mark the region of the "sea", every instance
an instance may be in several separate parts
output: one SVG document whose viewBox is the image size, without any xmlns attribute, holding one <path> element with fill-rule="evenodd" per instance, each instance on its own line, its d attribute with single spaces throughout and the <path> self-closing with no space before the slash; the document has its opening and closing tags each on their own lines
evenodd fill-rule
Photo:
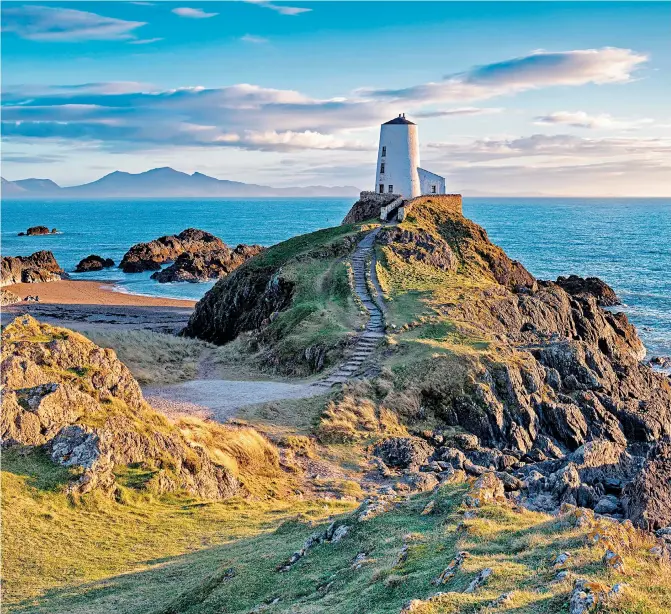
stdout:
<svg viewBox="0 0 671 614">
<path fill-rule="evenodd" d="M 464 198 L 464 214 L 485 228 L 490 238 L 539 279 L 554 279 L 560 275 L 599 276 L 614 288 L 625 305 L 620 307 L 637 327 L 650 355 L 671 355 L 671 198 L 630 198 Z M 339 224 L 353 203 L 353 198 L 263 198 L 245 199 L 228 198 L 224 199 L 136 199 L 79 201 L 51 200 L 3 201 L 1 208 L 1 247 L 3 255 L 26 255 L 42 249 L 51 250 L 61 265 L 75 279 L 106 280 L 118 291 L 145 295 L 200 299 L 213 283 L 178 283 L 160 284 L 150 279 L 150 273 L 125 274 L 115 267 L 99 272 L 77 274 L 72 271 L 79 260 L 92 253 L 111 258 L 117 263 L 132 245 L 193 227 L 212 232 L 230 245 L 241 243 L 271 245 L 296 235 Z M 59 234 L 31 237 L 17 237 L 19 233 L 36 224 L 58 229 Z"/>
</svg>

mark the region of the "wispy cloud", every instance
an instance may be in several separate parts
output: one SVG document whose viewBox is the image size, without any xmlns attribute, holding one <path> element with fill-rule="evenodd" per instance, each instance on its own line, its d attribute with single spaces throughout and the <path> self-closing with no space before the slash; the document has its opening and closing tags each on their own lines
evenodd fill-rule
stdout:
<svg viewBox="0 0 671 614">
<path fill-rule="evenodd" d="M 218 13 L 207 13 L 201 9 L 186 7 L 180 7 L 172 9 L 173 13 L 182 17 L 190 18 L 199 19 L 211 18 L 218 15 Z"/>
<path fill-rule="evenodd" d="M 245 0 L 245 2 L 253 4 L 270 9 L 284 15 L 288 15 L 292 16 L 311 11 L 313 10 L 311 8 L 282 5 L 264 0 Z"/>
<path fill-rule="evenodd" d="M 499 113 L 503 111 L 503 108 L 490 108 L 468 107 L 459 107 L 461 108 L 448 109 L 444 110 L 416 112 L 414 116 L 418 118 L 431 118 L 457 116 L 465 116 L 483 115 Z"/>
<path fill-rule="evenodd" d="M 134 30 L 146 24 L 142 22 L 127 21 L 104 16 L 94 13 L 67 8 L 33 5 L 3 7 L 2 14 L 2 32 L 13 32 L 20 37 L 28 40 L 44 42 L 68 42 L 98 40 L 125 40 L 134 38 Z"/>
<path fill-rule="evenodd" d="M 270 41 L 266 38 L 249 34 L 246 34 L 240 38 L 241 41 L 254 44 L 264 44 Z"/>
<path fill-rule="evenodd" d="M 629 130 L 653 123 L 653 120 L 649 118 L 633 119 L 632 120 L 618 119 L 609 114 L 605 113 L 595 115 L 591 115 L 583 111 L 572 112 L 566 111 L 560 111 L 536 117 L 534 122 L 540 125 L 565 125 L 582 128 L 593 129 L 620 129 Z"/>
<path fill-rule="evenodd" d="M 154 37 L 156 38 L 144 39 L 140 39 L 129 41 L 129 44 L 141 45 L 154 43 L 160 41 L 164 40 L 164 38 L 160 37 Z"/>
<path fill-rule="evenodd" d="M 379 89 L 361 90 L 360 95 L 384 99 L 418 102 L 447 102 L 484 99 L 551 86 L 571 86 L 625 82 L 630 80 L 634 71 L 647 61 L 647 56 L 628 49 L 607 47 L 599 49 L 576 50 L 561 52 L 538 51 L 526 56 L 474 68 L 469 71 L 446 76 L 443 81 L 427 83 L 400 89 Z"/>
</svg>

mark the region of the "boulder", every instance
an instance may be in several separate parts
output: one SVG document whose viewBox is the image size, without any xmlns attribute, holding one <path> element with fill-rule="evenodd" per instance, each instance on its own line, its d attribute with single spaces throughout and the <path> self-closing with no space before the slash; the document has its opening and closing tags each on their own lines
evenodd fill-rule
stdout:
<svg viewBox="0 0 671 614">
<path fill-rule="evenodd" d="M 185 252 L 179 255 L 173 264 L 155 273 L 151 277 L 160 283 L 179 282 L 199 282 L 220 279 L 226 276 L 247 260 L 261 252 L 264 248 L 258 245 L 240 245 L 233 249 L 226 247 L 204 252 Z"/>
<path fill-rule="evenodd" d="M 422 439 L 410 437 L 396 437 L 389 438 L 375 445 L 373 453 L 382 459 L 386 465 L 402 469 L 416 469 L 425 464 L 433 452 L 431 446 Z"/>
<path fill-rule="evenodd" d="M 495 474 L 490 472 L 486 473 L 476 480 L 471 488 L 464 497 L 463 501 L 466 506 L 472 508 L 481 507 L 499 500 L 503 500 L 505 495 L 504 484 Z"/>
<path fill-rule="evenodd" d="M 95 254 L 91 254 L 83 259 L 76 265 L 75 270 L 77 272 L 82 272 L 99 271 L 105 268 L 109 268 L 114 266 L 114 261 L 109 258 L 104 258 Z"/>
<path fill-rule="evenodd" d="M 123 257 L 119 266 L 125 273 L 135 273 L 150 270 L 159 271 L 163 263 L 174 261 L 183 253 L 204 253 L 212 251 L 225 249 L 226 245 L 217 237 L 207 232 L 193 228 L 189 228 L 176 235 L 164 236 L 150 242 L 135 244 Z"/>
</svg>

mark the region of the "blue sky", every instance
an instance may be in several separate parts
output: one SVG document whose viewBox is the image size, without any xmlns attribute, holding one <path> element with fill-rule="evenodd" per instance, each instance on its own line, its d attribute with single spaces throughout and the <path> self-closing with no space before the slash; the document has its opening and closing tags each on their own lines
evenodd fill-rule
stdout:
<svg viewBox="0 0 671 614">
<path fill-rule="evenodd" d="M 628 195 L 671 195 L 671 52 L 669 48 L 670 2 L 88 2 L 3 2 L 2 6 L 3 174 L 6 178 L 48 177 L 66 185 L 92 180 L 115 169 L 136 172 L 167 165 L 188 172 L 199 171 L 222 178 L 275 185 L 355 185 L 369 190 L 374 179 L 375 149 L 380 123 L 403 111 L 419 123 L 422 165 L 447 177 L 449 190 L 467 194 Z"/>
</svg>

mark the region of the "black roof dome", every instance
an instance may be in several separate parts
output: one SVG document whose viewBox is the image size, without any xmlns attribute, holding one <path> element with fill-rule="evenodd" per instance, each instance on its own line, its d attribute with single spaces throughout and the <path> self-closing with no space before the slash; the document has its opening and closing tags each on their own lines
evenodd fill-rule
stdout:
<svg viewBox="0 0 671 614">
<path fill-rule="evenodd" d="M 405 113 L 401 114 L 400 114 L 395 118 L 389 121 L 382 125 L 395 124 L 402 124 L 415 125 L 415 123 L 405 118 Z"/>
</svg>

